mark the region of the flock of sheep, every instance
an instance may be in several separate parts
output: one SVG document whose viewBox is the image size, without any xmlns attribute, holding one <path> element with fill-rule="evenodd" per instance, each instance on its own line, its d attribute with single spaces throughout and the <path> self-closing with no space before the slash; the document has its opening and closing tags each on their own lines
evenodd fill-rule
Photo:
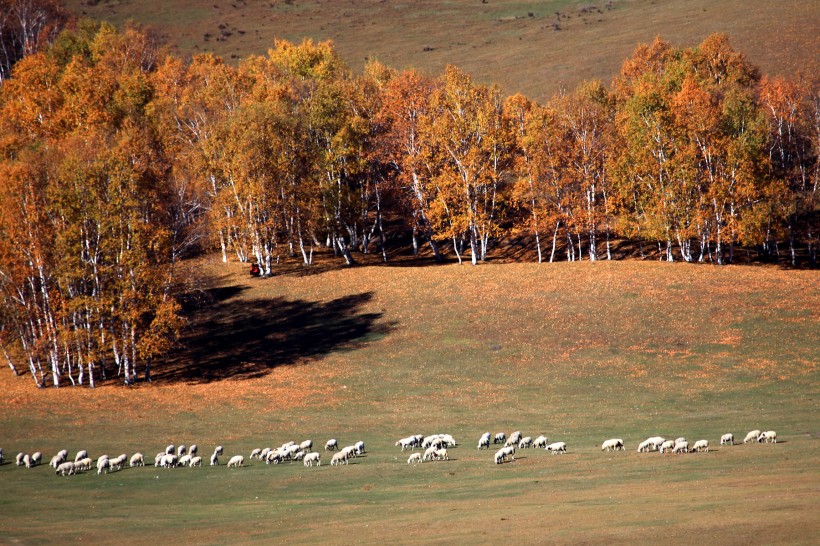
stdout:
<svg viewBox="0 0 820 546">
<path fill-rule="evenodd" d="M 516 449 L 541 448 L 556 454 L 567 453 L 566 442 L 551 442 L 543 435 L 533 438 L 516 431 L 508 437 L 502 431 L 492 436 L 488 431 L 481 435 L 477 446 L 478 450 L 490 449 L 491 443 L 503 446 L 495 453 L 494 462 L 498 464 L 515 460 Z M 447 449 L 458 445 L 451 434 L 434 434 L 430 435 L 414 435 L 398 440 L 395 444 L 402 451 L 420 449 L 424 453 L 414 451 L 407 460 L 408 465 L 432 461 L 450 460 Z M 290 441 L 276 448 L 256 448 L 251 451 L 249 459 L 255 458 L 268 464 L 302 461 L 305 467 L 321 466 L 321 452 L 312 451 L 313 445 L 311 439 L 298 443 Z M 198 445 L 168 445 L 165 450 L 156 454 L 153 466 L 166 468 L 202 466 L 203 458 L 198 455 Z M 684 453 L 709 451 L 709 441 L 704 439 L 696 441 L 691 447 L 683 436 L 671 441 L 656 435 L 646 439 L 638 445 L 637 452 Z M 68 450 L 61 450 L 51 458 L 49 465 L 54 469 L 56 475 L 66 476 L 91 471 L 94 466 L 94 461 L 85 450 L 77 451 L 73 461 L 68 459 Z M 124 454 L 112 458 L 107 455 L 100 455 L 96 461 L 97 475 L 122 470 L 127 460 L 130 467 L 146 466 L 144 454 L 137 452 L 129 458 Z M 365 445 L 363 441 L 341 448 L 337 439 L 329 439 L 324 446 L 324 451 L 333 452 L 330 466 L 347 465 L 350 458 L 359 457 L 365 453 Z M 751 430 L 742 442 L 777 443 L 777 435 L 775 431 Z M 32 454 L 18 452 L 15 465 L 30 468 L 42 464 L 43 456 L 39 451 Z M 614 438 L 604 441 L 601 447 L 602 451 L 626 451 L 623 439 Z M 209 460 L 211 466 L 220 465 L 219 457 L 223 455 L 223 446 L 216 446 Z M 244 466 L 244 455 L 235 455 L 228 460 L 227 468 Z M 720 439 L 720 445 L 734 445 L 734 434 L 726 433 Z M 3 451 L 0 447 L 0 465 L 3 461 Z"/>
</svg>

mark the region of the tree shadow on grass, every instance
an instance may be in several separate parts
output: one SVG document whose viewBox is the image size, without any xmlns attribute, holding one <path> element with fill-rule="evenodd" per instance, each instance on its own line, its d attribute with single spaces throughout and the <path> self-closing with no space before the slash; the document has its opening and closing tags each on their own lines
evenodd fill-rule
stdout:
<svg viewBox="0 0 820 546">
<path fill-rule="evenodd" d="M 277 367 L 323 356 L 335 351 L 350 350 L 366 342 L 379 339 L 394 329 L 396 324 L 381 322 L 382 313 L 365 313 L 360 310 L 374 295 L 369 292 L 341 297 L 331 301 L 311 301 L 276 298 L 252 300 L 236 298 L 245 288 L 233 286 L 205 291 L 204 297 L 184 302 L 185 312 L 189 315 L 190 327 L 181 340 L 181 348 L 168 356 L 154 371 L 153 380 L 162 382 L 207 383 L 228 379 L 242 379 L 262 377 Z"/>
</svg>

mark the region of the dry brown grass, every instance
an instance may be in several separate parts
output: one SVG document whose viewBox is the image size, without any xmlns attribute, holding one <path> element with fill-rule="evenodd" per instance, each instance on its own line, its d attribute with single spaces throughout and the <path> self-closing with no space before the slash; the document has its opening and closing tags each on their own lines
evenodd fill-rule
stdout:
<svg viewBox="0 0 820 546">
<path fill-rule="evenodd" d="M 599 79 L 608 83 L 639 42 L 650 42 L 659 35 L 677 45 L 691 47 L 713 32 L 728 32 L 733 44 L 768 74 L 792 75 L 818 69 L 820 10 L 815 2 L 772 2 L 764 0 L 669 0 L 662 2 L 642 0 L 614 0 L 609 10 L 604 2 L 509 0 L 492 0 L 484 4 L 473 0 L 421 0 L 401 3 L 378 0 L 303 0 L 259 2 L 218 0 L 208 3 L 185 0 L 130 2 L 102 1 L 93 6 L 85 0 L 70 0 L 66 3 L 79 14 L 120 23 L 130 19 L 157 26 L 184 56 L 210 50 L 229 60 L 267 52 L 275 38 L 333 40 L 340 53 L 354 69 L 360 69 L 368 57 L 398 68 L 415 67 L 438 74 L 446 64 L 456 64 L 485 82 L 497 82 L 509 93 L 520 91 L 541 102 L 563 87 L 569 89 L 583 79 Z M 560 12 L 560 31 L 552 30 Z M 582 6 L 597 6 L 584 14 Z"/>
</svg>

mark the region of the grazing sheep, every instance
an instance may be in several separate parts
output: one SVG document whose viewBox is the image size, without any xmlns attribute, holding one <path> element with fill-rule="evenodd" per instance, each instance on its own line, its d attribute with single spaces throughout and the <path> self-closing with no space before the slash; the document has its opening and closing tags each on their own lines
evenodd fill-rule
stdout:
<svg viewBox="0 0 820 546">
<path fill-rule="evenodd" d="M 758 442 L 766 442 L 777 443 L 777 435 L 775 431 L 765 431 L 760 434 L 757 439 Z"/>
<path fill-rule="evenodd" d="M 106 474 L 110 472 L 110 465 L 109 460 L 107 456 L 101 456 L 97 461 L 97 474 L 99 475 L 103 473 L 104 470 Z"/>
<path fill-rule="evenodd" d="M 440 434 L 434 434 L 423 438 L 422 442 L 421 447 L 427 449 L 435 444 L 439 446 L 443 445 L 443 441 Z"/>
<path fill-rule="evenodd" d="M 422 454 L 417 452 L 411 454 L 407 461 L 407 464 L 418 464 L 423 462 Z"/>
<path fill-rule="evenodd" d="M 521 439 L 518 444 L 518 448 L 521 449 L 526 449 L 531 447 L 533 442 L 533 441 L 532 437 L 528 436 L 526 436 Z"/>
<path fill-rule="evenodd" d="M 111 470 L 120 470 L 124 464 L 127 459 L 127 454 L 121 454 L 121 455 L 109 461 L 109 465 Z"/>
<path fill-rule="evenodd" d="M 435 458 L 438 460 L 449 460 L 449 458 L 448 453 L 446 448 L 442 448 L 435 451 Z"/>
<path fill-rule="evenodd" d="M 276 450 L 272 450 L 268 452 L 268 453 L 265 459 L 266 464 L 278 464 L 283 461 L 283 457 L 280 451 Z"/>
<path fill-rule="evenodd" d="M 49 464 L 51 466 L 55 468 L 56 469 L 61 463 L 65 461 L 64 457 L 63 457 L 59 454 L 58 454 L 53 457 L 52 458 Z"/>
<path fill-rule="evenodd" d="M 641 442 L 638 447 L 637 450 L 639 452 L 646 452 L 650 451 L 653 444 L 648 440 L 644 440 L 646 441 Z"/>
<path fill-rule="evenodd" d="M 658 436 L 654 437 L 648 438 L 655 450 L 658 450 L 660 445 L 665 441 L 665 438 Z"/>
<path fill-rule="evenodd" d="M 244 462 L 244 457 L 241 455 L 234 455 L 229 461 L 227 465 L 228 468 L 234 467 L 235 468 L 243 466 Z"/>
<path fill-rule="evenodd" d="M 304 466 L 313 466 L 314 461 L 318 467 L 321 465 L 321 456 L 319 452 L 311 452 L 304 455 L 303 462 Z"/>
<path fill-rule="evenodd" d="M 405 449 L 411 449 L 416 446 L 416 437 L 414 436 L 401 439 L 395 443 L 396 447 L 400 446 L 402 451 L 405 451 Z"/>
<path fill-rule="evenodd" d="M 727 433 L 722 435 L 720 441 L 720 445 L 734 445 L 734 438 L 733 433 Z"/>
<path fill-rule="evenodd" d="M 143 453 L 137 452 L 131 458 L 129 462 L 130 467 L 141 466 L 145 466 Z"/>
<path fill-rule="evenodd" d="M 28 469 L 29 469 L 33 466 L 32 463 L 32 459 L 30 455 L 25 453 L 22 459 L 22 464 Z"/>
<path fill-rule="evenodd" d="M 183 467 L 189 465 L 192 458 L 190 454 L 186 454 L 179 458 L 177 462 L 177 466 Z"/>
<path fill-rule="evenodd" d="M 300 450 L 308 451 L 309 452 L 312 448 L 312 444 L 313 446 L 312 440 L 308 439 L 300 443 L 299 446 Z"/>
<path fill-rule="evenodd" d="M 539 435 L 533 442 L 532 447 L 537 448 L 545 448 L 548 443 L 548 439 L 547 437 L 543 435 Z"/>
<path fill-rule="evenodd" d="M 299 461 L 303 460 L 303 459 L 306 454 L 306 452 L 302 450 L 298 450 L 294 455 L 293 454 L 292 461 Z"/>
<path fill-rule="evenodd" d="M 478 442 L 477 450 L 485 449 L 489 449 L 490 443 L 490 436 L 492 435 L 488 432 L 483 433 Z"/>
<path fill-rule="evenodd" d="M 55 474 L 64 476 L 73 475 L 75 472 L 75 464 L 69 461 L 67 462 L 63 462 L 59 464 L 56 470 Z"/>
<path fill-rule="evenodd" d="M 680 443 L 685 442 L 687 441 L 685 437 L 679 437 L 674 440 L 675 445 L 676 444 Z"/>
<path fill-rule="evenodd" d="M 200 456 L 195 456 L 191 458 L 189 465 L 189 467 L 200 466 L 202 466 L 202 457 Z"/>
<path fill-rule="evenodd" d="M 42 464 L 42 453 L 40 452 L 35 452 L 31 457 L 31 462 L 32 466 Z"/>
<path fill-rule="evenodd" d="M 505 444 L 507 438 L 506 437 L 505 433 L 501 432 L 500 432 L 496 434 L 495 434 L 493 442 L 495 444 Z"/>
<path fill-rule="evenodd" d="M 87 457 L 75 462 L 75 471 L 90 471 L 93 464 L 93 460 L 88 457 Z"/>
<path fill-rule="evenodd" d="M 217 446 L 214 451 L 210 459 L 210 465 L 213 466 L 218 466 L 219 464 L 218 456 L 222 454 L 223 450 L 222 446 Z"/>
<path fill-rule="evenodd" d="M 500 464 L 506 461 L 508 457 L 512 460 L 515 460 L 514 453 L 515 455 L 515 449 L 514 444 L 510 446 L 506 446 L 497 451 L 494 458 L 496 464 Z"/>
<path fill-rule="evenodd" d="M 330 465 L 333 466 L 337 466 L 343 464 L 348 465 L 348 459 L 347 455 L 344 451 L 340 451 L 333 455 Z"/>
<path fill-rule="evenodd" d="M 760 430 L 753 430 L 749 432 L 748 432 L 743 442 L 745 444 L 752 441 L 757 439 L 760 436 L 761 432 Z"/>
<path fill-rule="evenodd" d="M 192 444 L 188 449 L 188 454 L 189 454 L 193 457 L 197 455 L 198 450 L 198 446 L 196 444 Z"/>
<path fill-rule="evenodd" d="M 81 450 L 77 452 L 77 453 L 74 460 L 75 462 L 88 457 L 88 452 L 85 450 Z"/>
<path fill-rule="evenodd" d="M 167 454 L 171 454 L 175 453 L 175 446 L 172 444 L 166 447 L 165 453 Z"/>
<path fill-rule="evenodd" d="M 25 463 L 23 463 L 23 459 L 28 455 L 22 452 L 19 452 L 16 456 L 16 466 L 21 466 Z"/>
<path fill-rule="evenodd" d="M 516 445 L 520 442 L 522 435 L 521 431 L 516 431 L 511 434 L 509 438 L 505 443 L 505 447 L 510 447 L 508 446 Z"/>
<path fill-rule="evenodd" d="M 338 441 L 335 439 L 329 439 L 326 443 L 324 447 L 325 451 L 331 451 L 338 450 Z"/>
<path fill-rule="evenodd" d="M 251 451 L 249 458 L 251 459 L 255 458 L 259 458 L 261 461 L 261 455 L 262 449 L 258 448 L 256 448 Z"/>
<path fill-rule="evenodd" d="M 177 460 L 177 456 L 173 453 L 169 453 L 171 454 L 166 453 L 162 458 L 160 462 L 161 466 L 167 468 L 165 469 L 171 468 L 176 466 Z"/>
<path fill-rule="evenodd" d="M 675 445 L 672 450 L 673 453 L 687 453 L 688 451 L 688 442 L 685 441 L 680 443 L 675 444 Z"/>
<path fill-rule="evenodd" d="M 184 455 L 187 454 L 187 447 L 184 445 L 179 445 L 177 449 L 177 457 L 180 458 Z"/>
<path fill-rule="evenodd" d="M 619 450 L 625 450 L 624 443 L 622 439 L 610 439 L 603 442 L 601 447 L 602 451 Z"/>
<path fill-rule="evenodd" d="M 355 452 L 357 456 L 365 453 L 365 443 L 361 440 L 357 442 L 354 445 Z"/>
<path fill-rule="evenodd" d="M 425 451 L 422 457 L 424 461 L 433 460 L 433 459 L 436 455 L 438 448 L 434 446 L 429 446 Z"/>
<path fill-rule="evenodd" d="M 671 440 L 668 440 L 662 443 L 659 449 L 660 453 L 665 453 L 665 452 L 673 449 L 676 443 Z"/>
<path fill-rule="evenodd" d="M 438 436 L 440 437 L 440 438 L 444 443 L 447 447 L 454 447 L 458 445 L 453 436 L 449 434 L 442 434 Z"/>
<path fill-rule="evenodd" d="M 709 444 L 708 440 L 703 439 L 701 440 L 696 441 L 692 448 L 692 451 L 702 452 L 703 451 L 708 452 L 709 450 Z"/>
<path fill-rule="evenodd" d="M 544 450 L 552 451 L 553 455 L 560 453 L 566 453 L 567 447 L 565 442 L 555 442 L 546 446 Z"/>
</svg>

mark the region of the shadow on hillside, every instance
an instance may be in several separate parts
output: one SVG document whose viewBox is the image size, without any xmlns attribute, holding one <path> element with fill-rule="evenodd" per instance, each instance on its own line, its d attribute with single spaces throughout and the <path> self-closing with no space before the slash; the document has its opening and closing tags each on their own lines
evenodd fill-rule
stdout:
<svg viewBox="0 0 820 546">
<path fill-rule="evenodd" d="M 278 367 L 325 355 L 334 351 L 351 349 L 362 343 L 387 334 L 394 328 L 395 324 L 380 322 L 382 313 L 365 313 L 360 310 L 372 297 L 372 292 L 346 296 L 327 302 L 316 302 L 278 298 L 259 300 L 248 300 L 235 297 L 247 288 L 237 286 L 205 290 L 197 298 L 184 301 L 185 312 L 189 315 L 190 325 L 180 341 L 181 348 L 171 354 L 154 370 L 153 380 L 164 382 L 205 383 L 227 379 L 237 379 L 261 377 Z"/>
</svg>

